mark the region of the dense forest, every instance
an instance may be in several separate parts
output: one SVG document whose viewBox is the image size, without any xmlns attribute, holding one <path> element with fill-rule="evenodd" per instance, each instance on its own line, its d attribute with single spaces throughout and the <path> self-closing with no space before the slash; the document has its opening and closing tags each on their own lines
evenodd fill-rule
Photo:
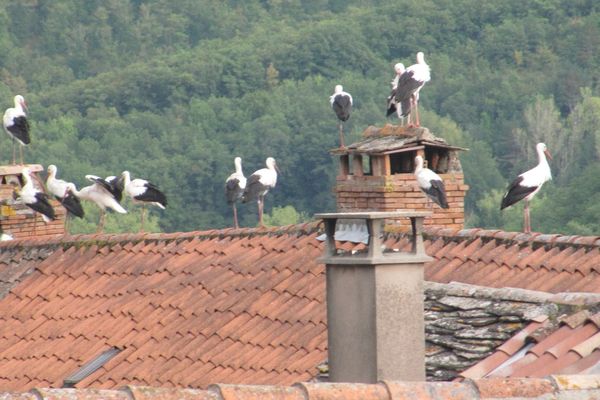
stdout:
<svg viewBox="0 0 600 400">
<path fill-rule="evenodd" d="M 532 224 L 535 231 L 558 233 L 600 234 L 600 3 L 595 0 L 308 0 L 25 0 L 17 2 L 1 0 L 0 9 L 0 98 L 5 108 L 11 106 L 14 94 L 23 94 L 28 101 L 33 141 L 25 150 L 26 162 L 58 165 L 58 176 L 85 185 L 84 174 L 115 175 L 125 170 L 156 183 L 168 194 L 169 206 L 166 211 L 154 210 L 147 229 L 165 231 L 197 230 L 230 226 L 232 212 L 224 201 L 223 182 L 233 170 L 233 157 L 242 156 L 245 175 L 263 166 L 267 156 L 275 157 L 281 170 L 277 188 L 268 195 L 265 210 L 272 225 L 308 219 L 316 212 L 335 210 L 332 190 L 338 165 L 328 152 L 338 144 L 336 120 L 327 100 L 338 82 L 354 96 L 354 111 L 346 126 L 347 142 L 358 139 L 366 126 L 386 124 L 385 102 L 396 61 L 411 65 L 418 50 L 424 52 L 433 77 L 421 92 L 421 123 L 440 137 L 471 150 L 461 156 L 466 181 L 471 187 L 466 202 L 467 226 L 520 230 L 522 204 L 500 212 L 499 203 L 505 189 L 514 176 L 536 164 L 534 144 L 544 140 L 554 157 L 551 166 L 554 176 L 532 203 Z M 138 210 L 128 204 L 131 215 L 109 215 L 108 231 L 137 230 Z M 97 211 L 87 206 L 88 218 L 73 224 L 73 231 L 94 231 Z M 257 224 L 255 203 L 239 207 L 242 226 Z M 11 159 L 10 139 L 5 134 L 0 159 L 4 165 Z"/>
</svg>

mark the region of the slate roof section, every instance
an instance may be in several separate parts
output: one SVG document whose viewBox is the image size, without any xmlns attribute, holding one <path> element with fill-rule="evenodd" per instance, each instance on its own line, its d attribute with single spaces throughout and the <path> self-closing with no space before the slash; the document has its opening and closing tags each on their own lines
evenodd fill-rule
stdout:
<svg viewBox="0 0 600 400">
<path fill-rule="evenodd" d="M 315 378 L 317 366 L 327 359 L 326 346 L 324 266 L 315 262 L 323 253 L 323 243 L 316 240 L 319 228 L 315 223 L 269 229 L 250 229 L 160 234 L 88 235 L 0 243 L 0 280 L 13 289 L 0 303 L 0 387 L 17 391 L 46 386 L 61 387 L 64 378 L 76 372 L 81 366 L 114 346 L 122 351 L 76 387 L 116 388 L 128 384 L 168 387 L 204 387 L 212 382 L 286 385 Z M 496 292 L 450 285 L 445 291 L 429 283 L 428 297 L 429 378 L 448 379 L 494 351 L 496 346 L 537 319 L 563 311 L 563 304 L 594 304 L 598 298 L 564 294 L 558 300 L 546 294 L 509 290 Z M 457 231 L 427 228 L 426 248 L 435 259 L 426 266 L 426 277 L 454 281 L 454 274 L 478 267 L 484 258 L 498 268 L 514 264 L 515 273 L 529 269 L 518 265 L 519 255 L 538 252 L 538 258 L 547 259 L 546 253 L 584 252 L 561 267 L 567 271 L 580 261 L 592 266 L 599 261 L 588 257 L 598 253 L 597 238 L 527 235 L 475 230 Z M 389 249 L 410 246 L 406 236 L 390 233 L 385 240 Z M 498 275 L 496 287 L 516 277 L 507 273 Z M 340 243 L 340 249 L 351 252 L 364 244 Z M 596 270 L 589 267 L 587 280 L 596 280 Z M 473 270 L 465 280 L 486 276 Z M 527 274 L 517 284 L 528 285 Z"/>
<path fill-rule="evenodd" d="M 410 150 L 416 147 L 430 146 L 456 150 L 468 150 L 457 146 L 450 146 L 444 138 L 434 136 L 427 128 L 421 127 L 404 127 L 387 124 L 380 128 L 373 126 L 368 126 L 362 134 L 362 139 L 345 147 L 331 150 L 331 154 L 349 154 L 353 153 L 372 154 L 379 154 L 399 152 L 405 150 Z"/>
<path fill-rule="evenodd" d="M 564 376 L 558 375 L 545 378 L 497 378 L 457 382 L 411 382 L 385 381 L 375 384 L 337 383 L 297 383 L 291 386 L 234 385 L 222 384 L 210 385 L 207 390 L 187 389 L 176 389 L 129 386 L 119 390 L 75 389 L 34 389 L 28 393 L 0 392 L 0 399 L 7 400 L 256 400 L 261 399 L 284 400 L 451 400 L 524 399 L 584 400 L 600 398 L 600 378 L 596 376 Z"/>
</svg>

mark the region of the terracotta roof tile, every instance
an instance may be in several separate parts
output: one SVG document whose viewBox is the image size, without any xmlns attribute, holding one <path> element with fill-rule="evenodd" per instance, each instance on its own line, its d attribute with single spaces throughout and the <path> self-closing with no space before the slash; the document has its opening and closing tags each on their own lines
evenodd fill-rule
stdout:
<svg viewBox="0 0 600 400">
<path fill-rule="evenodd" d="M 300 389 L 295 387 L 267 386 L 233 385 L 228 385 L 221 384 L 217 385 L 211 385 L 208 389 L 218 393 L 220 399 L 227 400 L 258 400 L 262 399 L 283 400 L 304 400 L 304 397 Z"/>
<path fill-rule="evenodd" d="M 151 375 L 144 376 L 137 369 L 160 359 L 167 365 L 194 361 L 193 369 L 206 372 L 196 375 L 194 384 L 200 387 L 231 376 L 250 380 L 254 371 L 261 378 L 277 377 L 285 384 L 292 384 L 299 376 L 314 377 L 318 364 L 326 359 L 326 340 L 324 267 L 314 261 L 323 253 L 323 243 L 316 240 L 316 224 L 263 230 L 256 229 L 159 234 L 67 236 L 52 241 L 46 240 L 0 244 L 1 281 L 13 289 L 0 301 L 0 318 L 10 335 L 0 333 L 0 376 L 0 382 L 14 371 L 39 371 L 36 382 L 60 380 L 58 376 L 48 376 L 49 357 L 85 362 L 104 346 L 117 346 L 125 350 L 87 380 L 106 387 L 130 378 L 151 386 L 166 375 L 153 365 Z M 526 288 L 536 287 L 552 292 L 567 291 L 574 287 L 600 292 L 598 272 L 600 250 L 597 238 L 530 235 L 493 231 L 426 228 L 426 247 L 435 258 L 425 266 L 426 278 L 442 282 L 458 281 L 502 287 L 510 285 Z M 389 248 L 408 248 L 407 235 L 388 233 L 384 241 Z M 180 364 L 165 384 L 189 384 Z M 20 372 L 6 388 L 29 388 L 34 379 L 24 380 Z M 26 361 L 15 359 L 27 354 L 38 357 L 34 369 Z M 241 352 L 245 355 L 232 361 L 226 355 Z M 349 249 L 365 248 L 361 245 L 345 243 Z"/>
<path fill-rule="evenodd" d="M 387 400 L 389 397 L 385 386 L 381 385 L 373 385 L 356 383 L 352 384 L 321 383 L 317 384 L 305 383 L 299 383 L 295 385 L 303 390 L 305 398 L 311 399 L 352 400 Z M 391 395 L 393 399 L 394 394 Z"/>
<path fill-rule="evenodd" d="M 478 380 L 474 382 L 482 399 L 483 398 L 537 398 L 546 395 L 555 393 L 553 383 L 546 379 L 516 378 L 488 378 Z"/>
<path fill-rule="evenodd" d="M 501 351 L 496 351 L 491 355 L 480 362 L 472 366 L 460 374 L 461 377 L 475 379 L 481 378 L 486 376 L 505 362 L 511 357 L 507 354 Z"/>
</svg>

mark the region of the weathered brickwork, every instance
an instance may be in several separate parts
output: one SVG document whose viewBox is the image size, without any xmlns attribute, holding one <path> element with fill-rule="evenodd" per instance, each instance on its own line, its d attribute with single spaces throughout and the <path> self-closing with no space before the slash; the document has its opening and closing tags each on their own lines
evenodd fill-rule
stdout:
<svg viewBox="0 0 600 400">
<path fill-rule="evenodd" d="M 428 200 L 424 193 L 420 190 L 413 173 L 407 173 L 388 176 L 360 176 L 348 175 L 344 177 L 338 177 L 337 184 L 335 189 L 338 212 L 359 211 L 382 211 L 403 210 L 432 211 L 433 215 L 425 219 L 425 225 L 440 226 L 457 229 L 464 229 L 464 198 L 469 187 L 464 182 L 464 177 L 462 173 L 456 173 L 440 174 L 445 184 L 449 209 L 442 209 Z M 410 220 L 398 221 L 398 225 L 408 227 Z"/>
</svg>

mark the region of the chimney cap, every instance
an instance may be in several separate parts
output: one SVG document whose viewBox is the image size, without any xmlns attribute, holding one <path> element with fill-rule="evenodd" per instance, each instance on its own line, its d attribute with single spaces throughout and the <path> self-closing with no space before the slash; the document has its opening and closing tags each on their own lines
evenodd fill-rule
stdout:
<svg viewBox="0 0 600 400">
<path fill-rule="evenodd" d="M 427 217 L 432 215 L 432 212 L 428 211 L 367 211 L 363 212 L 354 212 L 332 213 L 323 213 L 315 214 L 315 218 L 320 219 L 365 219 L 369 220 L 378 219 L 398 218 L 421 217 Z"/>
<path fill-rule="evenodd" d="M 341 155 L 354 153 L 375 155 L 380 154 L 388 154 L 414 150 L 419 148 L 430 147 L 436 147 L 451 150 L 468 151 L 469 149 L 448 144 L 445 139 L 433 135 L 428 129 L 423 127 L 415 128 L 396 127 L 388 124 L 382 128 L 378 128 L 371 126 L 366 129 L 362 140 L 351 144 L 346 147 L 331 150 L 330 153 L 334 155 Z"/>
<path fill-rule="evenodd" d="M 17 175 L 21 174 L 24 168 L 28 168 L 30 172 L 40 172 L 44 170 L 43 166 L 39 164 L 28 164 L 24 165 L 10 165 L 0 166 L 0 176 L 13 175 Z"/>
</svg>

